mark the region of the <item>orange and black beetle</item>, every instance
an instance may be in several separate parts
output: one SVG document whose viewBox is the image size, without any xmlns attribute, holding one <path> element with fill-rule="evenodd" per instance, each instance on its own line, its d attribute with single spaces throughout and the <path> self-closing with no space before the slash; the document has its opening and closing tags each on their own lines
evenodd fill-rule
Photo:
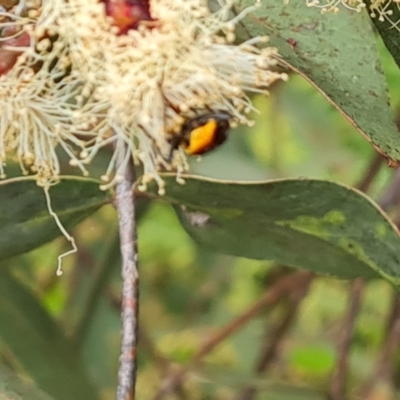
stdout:
<svg viewBox="0 0 400 400">
<path fill-rule="evenodd" d="M 174 150 L 181 148 L 189 155 L 200 155 L 208 152 L 219 146 L 227 139 L 227 135 L 232 117 L 227 111 L 218 111 L 216 112 L 212 112 L 194 117 L 185 122 L 180 132 L 170 139 L 171 147 L 171 157 Z"/>
</svg>

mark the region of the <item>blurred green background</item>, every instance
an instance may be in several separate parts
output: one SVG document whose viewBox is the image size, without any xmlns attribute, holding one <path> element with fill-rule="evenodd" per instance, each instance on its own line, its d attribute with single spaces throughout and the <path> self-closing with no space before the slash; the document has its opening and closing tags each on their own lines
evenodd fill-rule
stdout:
<svg viewBox="0 0 400 400">
<path fill-rule="evenodd" d="M 187 363 L 204 340 L 214 331 L 248 308 L 268 287 L 274 275 L 285 268 L 268 261 L 256 261 L 212 253 L 196 245 L 184 231 L 170 206 L 161 200 L 141 206 L 139 222 L 140 286 L 140 319 L 139 372 L 137 390 L 137 399 L 152 399 L 171 365 Z M 216 178 L 243 181 L 290 177 L 307 177 L 328 179 L 355 186 L 362 178 L 375 156 L 373 148 L 320 94 L 300 77 L 291 74 L 291 81 L 273 86 L 270 98 L 255 98 L 255 104 L 260 111 L 254 127 L 235 129 L 226 144 L 200 161 L 192 160 L 192 173 Z M 22 256 L 3 262 L 3 276 L 12 277 L 22 288 L 31 292 L 49 314 L 58 321 L 67 337 L 77 333 L 76 347 L 101 400 L 114 399 L 120 339 L 120 261 L 118 253 L 117 216 L 110 204 L 79 225 L 72 233 L 78 245 L 78 254 L 65 258 L 62 277 L 56 277 L 57 256 L 69 248 L 69 244 L 62 238 Z M 257 386 L 257 399 L 311 400 L 324 398 L 336 358 L 335 346 L 346 307 L 350 282 L 320 276 L 312 282 L 308 295 L 302 302 L 296 319 L 280 346 L 278 356 L 263 378 L 254 378 L 253 372 L 261 347 L 286 308 L 284 303 L 255 317 L 236 334 L 225 340 L 206 357 L 203 364 L 187 376 L 184 383 L 187 399 L 233 399 L 248 384 Z M 386 282 L 376 280 L 368 283 L 355 329 L 352 345 L 349 386 L 358 388 L 371 374 L 383 341 L 393 290 Z M 0 343 L 0 356 L 3 363 L 29 381 L 24 359 L 35 345 L 33 330 L 22 332 L 15 323 L 15 334 L 12 340 L 3 338 Z M 392 101 L 394 114 L 400 115 L 400 73 L 381 44 L 381 53 Z M 377 199 L 390 180 L 393 172 L 384 164 L 368 193 Z M 376 400 L 394 398 L 397 389 L 383 384 L 377 388 Z M 20 341 L 27 345 L 23 353 L 15 353 Z M 29 309 L 20 308 L 21 320 L 28 316 Z M 9 293 L 11 297 L 20 295 L 17 291 Z M 174 395 L 169 399 L 181 398 Z"/>
</svg>

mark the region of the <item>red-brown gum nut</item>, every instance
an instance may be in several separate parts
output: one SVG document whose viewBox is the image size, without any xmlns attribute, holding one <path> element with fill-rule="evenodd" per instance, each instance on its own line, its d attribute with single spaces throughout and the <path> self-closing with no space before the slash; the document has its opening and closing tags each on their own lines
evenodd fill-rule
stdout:
<svg viewBox="0 0 400 400">
<path fill-rule="evenodd" d="M 151 21 L 152 19 L 150 15 L 148 0 L 105 0 L 106 8 L 106 14 L 113 19 L 113 25 L 117 26 L 120 30 L 120 34 L 125 34 L 131 29 L 136 29 L 140 21 Z"/>
<path fill-rule="evenodd" d="M 7 73 L 14 65 L 16 63 L 17 59 L 21 53 L 14 50 L 7 49 L 7 46 L 18 47 L 28 47 L 30 44 L 30 37 L 27 32 L 22 32 L 19 36 L 0 42 L 0 75 Z M 8 36 L 5 27 L 2 32 L 3 37 Z"/>
</svg>

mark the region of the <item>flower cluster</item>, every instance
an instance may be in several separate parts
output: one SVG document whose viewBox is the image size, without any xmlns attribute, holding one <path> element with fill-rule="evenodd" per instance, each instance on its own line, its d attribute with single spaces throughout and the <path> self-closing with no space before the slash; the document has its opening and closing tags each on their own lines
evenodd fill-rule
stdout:
<svg viewBox="0 0 400 400">
<path fill-rule="evenodd" d="M 217 110 L 232 114 L 232 121 L 238 123 L 250 123 L 246 115 L 253 107 L 247 92 L 265 92 L 272 83 L 287 76 L 274 70 L 276 49 L 268 47 L 260 48 L 256 45 L 266 41 L 261 37 L 252 39 L 240 45 L 233 45 L 235 26 L 254 6 L 231 18 L 232 1 L 220 0 L 220 9 L 212 13 L 204 0 L 149 0 L 150 20 L 145 20 L 123 34 L 107 11 L 106 4 L 99 0 L 22 0 L 8 10 L 0 10 L 0 57 L 9 61 L 0 65 L 0 107 L 2 111 L 2 122 L 0 128 L 0 170 L 8 157 L 16 157 L 24 168 L 36 172 L 39 183 L 45 185 L 59 177 L 60 169 L 56 148 L 62 148 L 69 155 L 71 164 L 79 167 L 86 174 L 85 166 L 91 162 L 100 148 L 112 144 L 114 151 L 109 166 L 102 178 L 105 185 L 112 185 L 119 176 L 115 170 L 116 159 L 126 160 L 119 168 L 124 168 L 131 158 L 144 166 L 143 183 L 156 178 L 162 191 L 163 183 L 158 174 L 160 170 L 184 171 L 187 167 L 185 153 L 181 150 L 174 151 L 171 158 L 171 137 L 179 134 L 186 120 L 208 110 Z"/>
<path fill-rule="evenodd" d="M 348 9 L 353 10 L 359 12 L 365 7 L 364 0 L 325 0 L 322 2 L 319 0 L 306 0 L 306 5 L 309 7 L 316 7 L 321 9 L 321 13 L 325 13 L 329 12 L 338 13 L 340 10 L 340 5 Z M 284 0 L 285 3 L 289 3 L 289 0 Z"/>
<path fill-rule="evenodd" d="M 328 0 L 322 4 L 319 0 L 307 0 L 307 6 L 312 7 L 316 7 L 321 8 L 322 13 L 328 12 L 332 12 L 337 13 L 339 10 L 339 5 L 341 5 L 348 9 L 353 10 L 359 12 L 365 7 L 363 0 Z"/>
<path fill-rule="evenodd" d="M 400 30 L 400 20 L 396 20 L 393 16 L 397 14 L 398 15 L 400 11 L 400 0 L 372 0 L 368 6 L 369 11 L 372 18 L 376 18 L 381 22 L 385 21 L 389 22 L 394 29 Z M 320 0 L 306 0 L 306 5 L 309 7 L 316 7 L 321 9 L 321 13 L 325 13 L 329 12 L 338 13 L 340 10 L 340 6 L 354 11 L 359 12 L 366 7 L 364 0 L 325 0 L 321 2 Z M 284 0 L 285 4 L 289 2 L 289 0 Z"/>
<path fill-rule="evenodd" d="M 380 22 L 387 21 L 391 24 L 393 29 L 400 30 L 400 20 L 393 18 L 395 14 L 399 15 L 400 9 L 400 0 L 373 0 L 369 6 L 370 10 L 370 14 L 372 18 L 378 18 Z"/>
</svg>

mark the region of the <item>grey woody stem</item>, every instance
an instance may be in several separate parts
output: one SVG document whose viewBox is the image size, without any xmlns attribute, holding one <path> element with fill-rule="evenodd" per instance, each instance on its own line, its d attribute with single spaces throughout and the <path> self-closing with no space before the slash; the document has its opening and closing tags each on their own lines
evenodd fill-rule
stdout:
<svg viewBox="0 0 400 400">
<path fill-rule="evenodd" d="M 122 154 L 116 167 L 118 172 L 122 170 L 121 178 L 116 185 L 116 194 L 115 205 L 118 212 L 119 224 L 120 245 L 122 262 L 122 305 L 121 309 L 122 329 L 121 349 L 118 374 L 118 384 L 116 400 L 133 400 L 135 397 L 135 389 L 137 370 L 138 319 L 139 307 L 139 282 L 138 265 L 137 238 L 135 216 L 135 198 L 133 187 L 135 181 L 133 165 L 124 163 L 124 158 Z"/>
</svg>

